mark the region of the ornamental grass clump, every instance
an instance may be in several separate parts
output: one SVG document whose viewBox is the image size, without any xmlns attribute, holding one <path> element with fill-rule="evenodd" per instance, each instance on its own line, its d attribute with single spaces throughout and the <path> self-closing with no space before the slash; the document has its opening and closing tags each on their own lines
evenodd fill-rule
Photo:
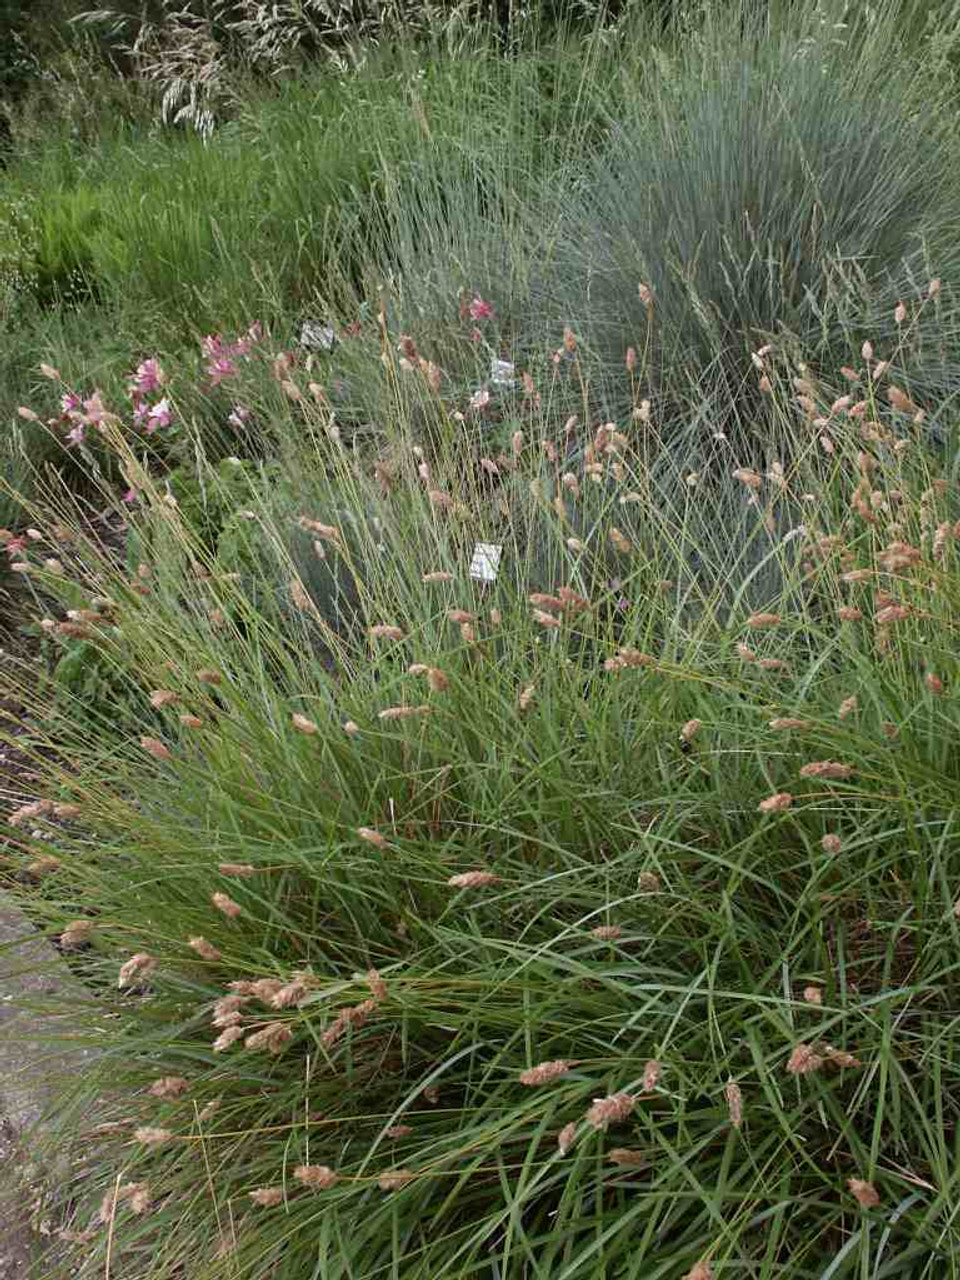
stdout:
<svg viewBox="0 0 960 1280">
<path fill-rule="evenodd" d="M 798 395 L 797 409 L 814 418 L 820 398 L 815 379 L 785 387 L 763 363 L 763 344 L 784 339 L 835 377 L 867 338 L 878 348 L 878 371 L 897 375 L 910 364 L 910 387 L 890 386 L 892 406 L 910 416 L 926 398 L 942 399 L 960 386 L 960 366 L 952 355 L 957 303 L 930 282 L 932 261 L 956 279 L 958 202 L 952 78 L 938 59 L 909 41 L 907 4 L 842 7 L 842 21 L 831 21 L 823 5 L 801 4 L 766 7 L 715 6 L 676 48 L 658 48 L 646 67 L 643 92 L 632 97 L 625 116 L 610 116 L 608 141 L 578 182 L 564 184 L 560 195 L 570 215 L 538 277 L 542 308 L 576 309 L 585 346 L 601 354 L 611 372 L 611 403 L 624 401 L 615 375 L 627 358 L 661 412 L 671 453 L 691 460 L 710 451 L 710 427 L 754 446 L 742 461 L 752 463 L 781 425 L 770 405 L 771 394 Z"/>
<path fill-rule="evenodd" d="M 131 720 L 89 719 L 52 697 L 29 656 L 8 665 L 24 709 L 32 791 L 12 800 L 0 882 L 90 986 L 91 1018 L 69 1032 L 98 1053 L 59 1101 L 57 1143 L 92 1157 L 55 1209 L 69 1275 L 164 1280 L 192 1276 L 469 1276 L 702 1275 L 769 1270 L 946 1273 L 958 1248 L 949 1133 L 960 1117 L 956 1082 L 960 850 L 956 829 L 960 505 L 946 460 L 882 393 L 882 377 L 817 426 L 805 425 L 793 456 L 751 466 L 759 483 L 735 482 L 736 524 L 722 527 L 712 487 L 657 468 L 650 450 L 656 410 L 603 414 L 589 397 L 576 420 L 544 395 L 498 445 L 482 433 L 424 444 L 406 416 L 385 421 L 394 481 L 381 484 L 382 449 L 301 431 L 302 403 L 288 398 L 281 494 L 252 484 L 241 500 L 263 552 L 240 573 L 225 564 L 120 429 L 103 435 L 140 495 L 134 505 L 105 482 L 102 504 L 124 513 L 130 539 L 152 553 L 131 565 L 61 487 L 28 509 L 30 536 L 19 551 L 51 651 L 69 644 L 57 622 L 110 600 L 89 638 L 133 689 Z M 290 600 L 308 532 L 355 584 L 349 628 Z M 762 357 L 778 382 L 803 376 L 788 344 Z M 730 437 L 713 465 L 726 478 L 747 462 Z M 109 1132 L 88 1118 L 94 1097 L 110 1110 Z M 218 483 L 196 440 L 201 479 Z"/>
</svg>

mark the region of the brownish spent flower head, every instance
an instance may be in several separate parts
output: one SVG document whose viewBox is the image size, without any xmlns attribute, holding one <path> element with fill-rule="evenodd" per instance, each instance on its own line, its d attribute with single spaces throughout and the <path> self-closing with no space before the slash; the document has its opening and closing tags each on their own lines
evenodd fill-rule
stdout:
<svg viewBox="0 0 960 1280">
<path fill-rule="evenodd" d="M 769 629 L 780 624 L 782 618 L 780 614 L 767 612 L 761 612 L 750 615 L 746 621 L 746 625 L 753 630 L 758 630 Z"/>
<path fill-rule="evenodd" d="M 591 935 L 595 938 L 602 941 L 615 941 L 621 937 L 623 931 L 621 925 L 611 924 L 597 926 L 591 930 Z"/>
<path fill-rule="evenodd" d="M 211 895 L 211 902 L 221 913 L 229 918 L 234 919 L 238 917 L 242 914 L 242 910 L 241 906 L 227 895 L 221 892 L 216 892 Z"/>
<path fill-rule="evenodd" d="M 473 888 L 491 886 L 500 883 L 500 877 L 493 873 L 482 870 L 473 870 L 457 874 L 449 878 L 447 882 L 449 886 L 457 888 Z"/>
<path fill-rule="evenodd" d="M 171 1131 L 163 1128 L 148 1126 L 138 1127 L 134 1132 L 134 1137 L 136 1141 L 149 1147 L 161 1147 L 173 1139 L 174 1135 Z"/>
<path fill-rule="evenodd" d="M 60 936 L 60 944 L 63 949 L 68 950 L 78 949 L 87 943 L 93 928 L 93 921 L 89 919 L 78 919 L 67 924 Z"/>
<path fill-rule="evenodd" d="M 635 1106 L 635 1098 L 623 1092 L 619 1092 L 603 1098 L 594 1099 L 593 1103 L 587 1112 L 585 1117 L 588 1123 L 596 1130 L 603 1131 L 611 1124 L 619 1123 L 629 1117 Z"/>
<path fill-rule="evenodd" d="M 758 807 L 759 811 L 765 813 L 778 813 L 787 810 L 792 804 L 793 798 L 791 793 L 782 792 L 775 793 L 761 801 Z"/>
<path fill-rule="evenodd" d="M 823 1057 L 815 1051 L 811 1045 L 801 1042 L 795 1046 L 786 1064 L 786 1072 L 795 1075 L 804 1075 L 811 1074 L 821 1069 L 824 1063 Z"/>
<path fill-rule="evenodd" d="M 558 590 L 557 594 L 567 612 L 582 612 L 590 609 L 590 601 L 585 597 L 576 592 L 571 588 L 562 585 Z"/>
<path fill-rule="evenodd" d="M 919 407 L 913 402 L 909 396 L 898 387 L 891 385 L 887 391 L 887 398 L 894 409 L 905 414 L 914 415 L 919 412 Z"/>
<path fill-rule="evenodd" d="M 220 873 L 226 876 L 242 878 L 249 878 L 256 874 L 256 868 L 250 864 L 224 862 L 217 865 Z"/>
<path fill-rule="evenodd" d="M 312 720 L 298 713 L 291 714 L 291 725 L 300 732 L 308 736 L 316 735 L 319 731 L 319 726 Z"/>
<path fill-rule="evenodd" d="M 379 1188 L 385 1192 L 392 1192 L 400 1190 L 416 1178 L 416 1173 L 403 1167 L 383 1172 L 378 1181 Z"/>
<path fill-rule="evenodd" d="M 247 1002 L 251 993 L 238 994 L 220 997 L 213 1005 L 212 1016 L 212 1022 L 214 1026 L 219 1027 L 234 1025 L 242 1016 L 240 1011 Z"/>
<path fill-rule="evenodd" d="M 618 650 L 617 660 L 620 665 L 627 668 L 640 667 L 648 667 L 656 665 L 656 659 L 633 648 L 626 647 Z"/>
<path fill-rule="evenodd" d="M 153 1082 L 148 1091 L 150 1096 L 164 1100 L 178 1098 L 189 1089 L 189 1081 L 183 1077 L 167 1076 L 158 1079 Z"/>
<path fill-rule="evenodd" d="M 139 740 L 142 749 L 155 758 L 161 760 L 168 760 L 172 757 L 169 749 L 163 742 L 156 738 L 149 736 L 141 736 Z"/>
<path fill-rule="evenodd" d="M 148 1182 L 126 1183 L 107 1191 L 101 1202 L 99 1217 L 100 1223 L 109 1223 L 114 1216 L 117 1208 L 121 1203 L 127 1203 L 134 1214 L 140 1216 L 149 1208 L 151 1201 L 151 1194 Z"/>
<path fill-rule="evenodd" d="M 562 1156 L 567 1154 L 573 1143 L 576 1136 L 577 1126 L 576 1122 L 570 1122 L 561 1129 L 558 1135 L 558 1148 Z"/>
<path fill-rule="evenodd" d="M 848 779 L 854 772 L 853 766 L 834 761 L 818 761 L 808 763 L 801 768 L 800 773 L 801 778 L 818 778 L 840 780 Z"/>
<path fill-rule="evenodd" d="M 284 986 L 283 980 L 276 978 L 262 978 L 252 982 L 248 992 L 263 1004 L 270 1004 L 276 995 Z"/>
<path fill-rule="evenodd" d="M 694 1266 L 683 1278 L 683 1280 L 713 1280 L 714 1274 L 712 1263 L 708 1260 L 704 1259 L 697 1262 Z"/>
<path fill-rule="evenodd" d="M 293 1176 L 305 1186 L 315 1190 L 323 1190 L 331 1188 L 339 1182 L 339 1175 L 330 1167 L 322 1165 L 302 1165 L 295 1168 Z"/>
<path fill-rule="evenodd" d="M 821 839 L 820 843 L 823 850 L 832 855 L 838 854 L 842 849 L 842 840 L 836 833 L 827 833 Z"/>
<path fill-rule="evenodd" d="M 225 1028 L 212 1044 L 213 1052 L 218 1053 L 224 1052 L 244 1036 L 244 1032 L 242 1027 L 235 1025 L 230 1025 Z"/>
<path fill-rule="evenodd" d="M 144 952 L 135 954 L 121 966 L 118 977 L 118 987 L 122 989 L 148 977 L 156 967 L 157 963 L 155 958 Z"/>
<path fill-rule="evenodd" d="M 277 1010 L 292 1007 L 300 1007 L 309 993 L 309 987 L 303 979 L 296 978 L 280 986 L 268 999 L 269 1006 Z"/>
<path fill-rule="evenodd" d="M 642 1081 L 642 1086 L 643 1092 L 648 1093 L 653 1092 L 660 1080 L 662 1073 L 662 1066 L 659 1060 L 653 1059 L 646 1062 Z"/>
<path fill-rule="evenodd" d="M 577 1063 L 566 1060 L 551 1060 L 525 1070 L 519 1076 L 520 1083 L 527 1086 L 534 1086 L 549 1083 L 565 1075 Z"/>
<path fill-rule="evenodd" d="M 388 842 L 385 836 L 374 828 L 364 826 L 357 829 L 357 835 L 363 840 L 381 849 L 386 847 Z"/>
<path fill-rule="evenodd" d="M 796 730 L 799 731 L 810 730 L 813 726 L 813 722 L 805 719 L 790 717 L 779 717 L 768 722 L 768 727 L 776 731 Z"/>
<path fill-rule="evenodd" d="M 880 1203 L 880 1196 L 872 1182 L 856 1178 L 850 1178 L 847 1182 L 847 1186 L 853 1196 L 861 1207 L 867 1209 L 877 1207 Z"/>
<path fill-rule="evenodd" d="M 875 620 L 877 624 L 884 626 L 907 619 L 911 616 L 912 610 L 909 606 L 897 604 L 889 604 L 879 610 L 875 615 Z"/>
<path fill-rule="evenodd" d="M 376 968 L 370 968 L 365 975 L 365 980 L 374 998 L 380 1001 L 384 1001 L 388 999 L 389 993 L 386 982 Z"/>
<path fill-rule="evenodd" d="M 247 1037 L 244 1043 L 245 1048 L 252 1051 L 266 1050 L 273 1055 L 280 1055 L 292 1039 L 292 1033 L 290 1029 L 285 1023 L 273 1022 Z"/>
<path fill-rule="evenodd" d="M 730 1123 L 736 1130 L 741 1128 L 743 1116 L 742 1092 L 736 1081 L 730 1080 L 725 1087 L 725 1095 Z"/>
<path fill-rule="evenodd" d="M 643 893 L 656 893 L 660 891 L 661 887 L 661 882 L 659 876 L 655 873 L 648 871 L 639 872 L 637 883 L 638 890 Z"/>
<path fill-rule="evenodd" d="M 845 1050 L 837 1048 L 826 1043 L 819 1047 L 825 1061 L 837 1067 L 850 1069 L 862 1066 L 862 1062 L 854 1055 Z"/>
<path fill-rule="evenodd" d="M 283 1202 L 284 1195 L 282 1187 L 276 1186 L 274 1187 L 262 1187 L 254 1189 L 248 1193 L 250 1199 L 256 1204 L 262 1207 L 274 1207 Z"/>
<path fill-rule="evenodd" d="M 425 716 L 430 714 L 432 708 L 426 704 L 415 706 L 408 706 L 404 705 L 387 708 L 378 713 L 378 717 L 381 721 L 390 722 Z"/>
<path fill-rule="evenodd" d="M 609 1151 L 607 1157 L 610 1163 L 623 1167 L 644 1167 L 648 1162 L 648 1158 L 644 1153 L 638 1150 L 626 1148 L 614 1148 Z"/>
<path fill-rule="evenodd" d="M 395 1140 L 404 1138 L 413 1134 L 414 1130 L 412 1126 L 403 1124 L 388 1127 L 384 1132 L 386 1137 Z"/>
<path fill-rule="evenodd" d="M 371 639 L 387 639 L 395 641 L 399 641 L 404 639 L 404 632 L 399 626 L 387 624 L 379 624 L 374 626 L 370 627 L 369 632 Z"/>
<path fill-rule="evenodd" d="M 8 818 L 9 825 L 16 827 L 24 823 L 50 814 L 54 808 L 53 801 L 43 799 L 23 805 L 10 814 Z"/>
<path fill-rule="evenodd" d="M 803 991 L 803 998 L 806 1003 L 817 1006 L 822 1006 L 822 989 L 814 985 L 807 985 Z"/>
<path fill-rule="evenodd" d="M 686 722 L 681 729 L 680 734 L 681 740 L 685 742 L 691 742 L 702 727 L 702 720 L 694 718 Z"/>
</svg>

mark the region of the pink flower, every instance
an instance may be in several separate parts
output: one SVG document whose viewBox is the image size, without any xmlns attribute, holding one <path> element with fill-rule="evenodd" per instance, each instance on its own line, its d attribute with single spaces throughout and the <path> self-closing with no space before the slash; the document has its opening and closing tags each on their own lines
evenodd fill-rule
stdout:
<svg viewBox="0 0 960 1280">
<path fill-rule="evenodd" d="M 173 419 L 172 411 L 169 400 L 164 398 L 151 408 L 148 415 L 147 433 L 151 433 L 157 429 L 170 426 Z"/>
<path fill-rule="evenodd" d="M 78 445 L 83 443 L 85 439 L 85 432 L 86 428 L 84 422 L 78 422 L 67 435 L 67 439 L 71 445 Z"/>
<path fill-rule="evenodd" d="M 24 536 L 10 538 L 5 545 L 5 549 L 9 557 L 13 559 L 24 550 L 27 540 Z"/>
<path fill-rule="evenodd" d="M 252 323 L 247 332 L 247 337 L 250 342 L 254 343 L 260 340 L 263 335 L 262 323 L 259 320 Z"/>
<path fill-rule="evenodd" d="M 85 412 L 85 420 L 88 425 L 99 425 L 103 420 L 107 412 L 102 402 L 101 391 L 95 390 L 90 398 L 82 402 L 83 408 Z"/>
<path fill-rule="evenodd" d="M 470 401 L 470 407 L 474 409 L 481 410 L 489 403 L 491 397 L 488 389 L 481 389 L 474 393 Z"/>
<path fill-rule="evenodd" d="M 243 427 L 246 422 L 251 416 L 251 410 L 237 403 L 233 408 L 227 419 L 228 423 L 239 429 Z"/>
<path fill-rule="evenodd" d="M 134 375 L 132 386 L 133 391 L 142 395 L 152 394 L 161 388 L 165 380 L 163 372 L 156 358 L 149 358 L 139 365 Z"/>
<path fill-rule="evenodd" d="M 202 354 L 209 358 L 216 358 L 221 354 L 223 345 L 221 335 L 219 334 L 208 335 L 201 339 L 200 345 Z"/>
<path fill-rule="evenodd" d="M 129 504 L 134 503 L 137 499 L 138 495 L 138 491 L 135 487 L 131 487 L 123 494 L 123 502 Z"/>
<path fill-rule="evenodd" d="M 216 386 L 226 379 L 236 375 L 237 368 L 233 360 L 225 355 L 212 359 L 206 367 L 206 371 L 210 378 L 211 385 Z"/>
<path fill-rule="evenodd" d="M 479 321 L 491 318 L 494 314 L 494 310 L 493 305 L 476 295 L 468 306 L 468 314 L 471 319 L 475 321 Z"/>
<path fill-rule="evenodd" d="M 133 413 L 133 420 L 135 428 L 143 426 L 150 410 L 150 406 L 142 401 L 137 400 L 134 406 Z"/>
<path fill-rule="evenodd" d="M 67 391 L 61 398 L 61 411 L 64 416 L 68 416 L 76 413 L 80 411 L 82 404 L 80 397 L 74 392 Z"/>
</svg>

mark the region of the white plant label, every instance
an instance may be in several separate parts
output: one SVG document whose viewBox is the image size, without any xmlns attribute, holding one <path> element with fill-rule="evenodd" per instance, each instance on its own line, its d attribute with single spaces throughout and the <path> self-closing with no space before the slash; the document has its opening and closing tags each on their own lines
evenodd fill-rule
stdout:
<svg viewBox="0 0 960 1280">
<path fill-rule="evenodd" d="M 476 543 L 469 571 L 470 577 L 483 582 L 492 582 L 496 581 L 503 549 L 501 545 L 494 544 Z"/>
</svg>

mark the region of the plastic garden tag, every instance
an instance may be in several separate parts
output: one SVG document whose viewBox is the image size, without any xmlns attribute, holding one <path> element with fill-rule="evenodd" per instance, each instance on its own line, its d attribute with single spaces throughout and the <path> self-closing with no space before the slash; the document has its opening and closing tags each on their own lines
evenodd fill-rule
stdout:
<svg viewBox="0 0 960 1280">
<path fill-rule="evenodd" d="M 503 548 L 496 544 L 476 543 L 469 571 L 470 577 L 483 582 L 492 582 L 496 580 Z"/>
</svg>

